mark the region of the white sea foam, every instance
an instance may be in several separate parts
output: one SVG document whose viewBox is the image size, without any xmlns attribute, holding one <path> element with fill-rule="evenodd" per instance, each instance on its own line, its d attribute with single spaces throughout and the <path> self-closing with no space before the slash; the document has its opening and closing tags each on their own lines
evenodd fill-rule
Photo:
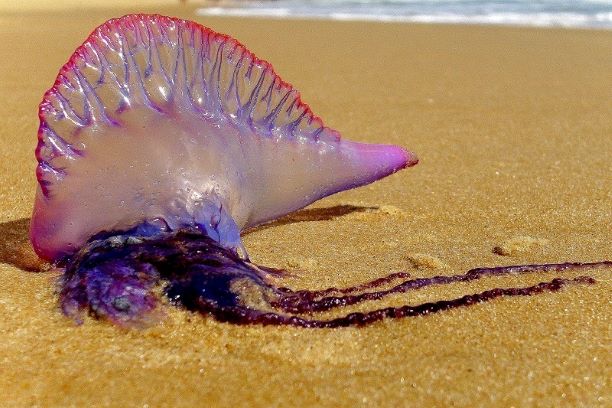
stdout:
<svg viewBox="0 0 612 408">
<path fill-rule="evenodd" d="M 499 1 L 483 0 L 479 1 L 469 0 L 316 0 L 307 1 L 282 0 L 273 2 L 265 1 L 244 3 L 236 2 L 223 7 L 210 7 L 202 8 L 197 11 L 198 15 L 213 16 L 310 19 L 326 19 L 348 21 L 414 22 L 425 23 L 453 23 L 511 25 L 551 27 L 586 27 L 612 29 L 612 0 L 513 0 Z"/>
</svg>

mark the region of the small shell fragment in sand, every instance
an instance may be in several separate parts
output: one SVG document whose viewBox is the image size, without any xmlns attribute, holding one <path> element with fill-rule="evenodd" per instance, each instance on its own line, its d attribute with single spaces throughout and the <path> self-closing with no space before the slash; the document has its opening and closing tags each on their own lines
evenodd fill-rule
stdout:
<svg viewBox="0 0 612 408">
<path fill-rule="evenodd" d="M 528 236 L 519 236 L 508 239 L 500 245 L 493 248 L 493 253 L 504 256 L 513 256 L 528 252 L 536 247 L 544 247 L 548 245 L 549 241 L 542 238 L 536 238 Z"/>
<path fill-rule="evenodd" d="M 408 213 L 400 208 L 392 205 L 383 205 L 379 206 L 370 206 L 364 207 L 364 211 L 360 211 L 351 213 L 351 217 L 358 220 L 365 220 L 370 219 L 375 216 L 389 216 L 395 218 L 404 218 L 408 216 Z M 348 203 L 345 205 L 354 205 L 349 203 Z M 359 204 L 360 208 L 364 205 Z"/>
<path fill-rule="evenodd" d="M 407 258 L 411 265 L 417 269 L 443 269 L 448 268 L 448 265 L 446 264 L 438 258 L 427 254 L 420 254 L 417 253 L 413 254 L 409 254 Z"/>
<path fill-rule="evenodd" d="M 312 270 L 318 266 L 318 262 L 315 258 L 298 257 L 292 257 L 285 262 L 285 265 L 287 268 L 303 270 Z"/>
<path fill-rule="evenodd" d="M 405 211 L 395 206 L 391 205 L 383 205 L 381 206 L 375 211 L 381 214 L 388 215 L 396 217 L 402 217 L 407 215 Z"/>
</svg>

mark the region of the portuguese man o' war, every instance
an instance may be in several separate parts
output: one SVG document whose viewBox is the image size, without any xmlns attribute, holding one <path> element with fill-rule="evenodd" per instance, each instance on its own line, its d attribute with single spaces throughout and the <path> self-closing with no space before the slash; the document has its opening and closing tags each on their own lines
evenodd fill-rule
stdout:
<svg viewBox="0 0 612 408">
<path fill-rule="evenodd" d="M 341 139 L 338 132 L 325 126 L 300 99 L 299 93 L 277 75 L 270 64 L 256 57 L 237 41 L 193 22 L 156 15 L 130 15 L 108 21 L 96 29 L 62 67 L 52 88 L 46 92 L 39 109 L 40 125 L 36 152 L 38 187 L 31 224 L 30 239 L 38 255 L 64 269 L 59 289 L 62 312 L 80 322 L 84 313 L 124 326 L 137 327 L 156 322 L 161 296 L 167 296 L 173 304 L 234 323 L 286 324 L 305 327 L 333 327 L 365 324 L 385 318 L 421 315 L 505 296 L 521 296 L 556 290 L 570 283 L 594 284 L 592 277 L 560 278 L 523 288 L 495 289 L 446 301 L 354 313 L 328 320 L 317 319 L 311 314 L 424 287 L 467 281 L 490 276 L 546 270 L 581 269 L 610 263 L 533 265 L 476 269 L 461 275 L 414 279 L 402 271 L 355 287 L 315 291 L 290 289 L 273 284 L 284 272 L 251 263 L 239 235 L 242 230 L 273 220 L 329 195 L 375 181 L 418 163 L 415 155 L 398 146 L 357 143 Z"/>
</svg>

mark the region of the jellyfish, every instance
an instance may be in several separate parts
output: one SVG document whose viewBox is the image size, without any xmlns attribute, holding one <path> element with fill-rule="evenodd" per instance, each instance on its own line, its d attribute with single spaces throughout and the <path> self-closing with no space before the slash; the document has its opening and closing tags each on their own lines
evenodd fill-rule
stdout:
<svg viewBox="0 0 612 408">
<path fill-rule="evenodd" d="M 415 279 L 403 271 L 353 287 L 318 290 L 293 290 L 278 284 L 286 272 L 252 263 L 241 239 L 241 231 L 276 219 L 334 193 L 362 186 L 417 164 L 417 156 L 399 146 L 358 143 L 341 138 L 338 132 L 328 127 L 302 102 L 298 91 L 281 79 L 268 62 L 261 60 L 234 39 L 192 22 L 164 16 L 139 14 L 112 19 L 95 29 L 61 69 L 53 86 L 45 94 L 39 108 L 40 123 L 36 153 L 38 185 L 30 228 L 30 239 L 37 254 L 63 270 L 59 285 L 60 310 L 79 323 L 85 314 L 126 327 L 145 327 L 158 321 L 162 297 L 179 307 L 237 324 L 268 324 L 316 327 L 360 326 L 383 319 L 422 315 L 490 300 L 502 296 L 522 296 L 558 290 L 569 284 L 593 284 L 593 277 L 558 278 L 525 288 L 499 288 L 454 299 L 351 313 L 325 320 L 315 314 L 426 287 L 475 280 L 483 277 L 545 270 L 584 269 L 610 263 L 531 265 L 474 269 L 464 274 Z"/>
</svg>

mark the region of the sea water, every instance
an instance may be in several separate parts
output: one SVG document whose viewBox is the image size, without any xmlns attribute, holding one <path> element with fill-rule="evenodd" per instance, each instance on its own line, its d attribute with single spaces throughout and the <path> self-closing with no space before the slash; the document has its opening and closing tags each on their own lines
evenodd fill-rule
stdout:
<svg viewBox="0 0 612 408">
<path fill-rule="evenodd" d="M 612 28 L 612 0 L 429 0 L 278 0 L 276 1 L 244 1 L 222 2 L 222 6 L 212 6 L 199 9 L 198 15 L 219 16 L 280 18 L 323 19 L 365 21 L 441 23 L 493 24 L 554 27 Z"/>
</svg>

